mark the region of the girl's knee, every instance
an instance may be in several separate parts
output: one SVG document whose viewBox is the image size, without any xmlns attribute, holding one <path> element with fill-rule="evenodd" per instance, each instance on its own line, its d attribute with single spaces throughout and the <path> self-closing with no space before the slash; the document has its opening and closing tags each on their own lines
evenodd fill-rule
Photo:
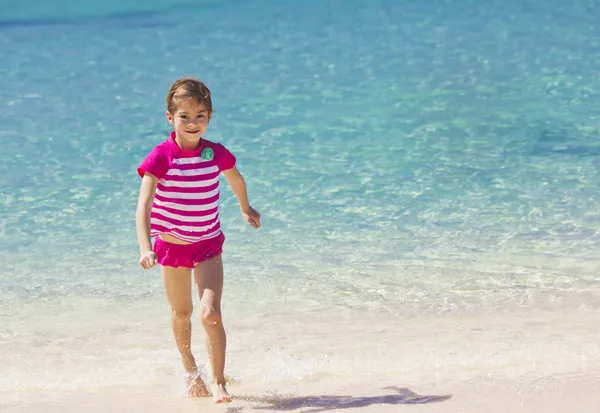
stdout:
<svg viewBox="0 0 600 413">
<path fill-rule="evenodd" d="M 203 303 L 200 312 L 201 321 L 205 326 L 216 325 L 221 323 L 222 319 L 220 310 L 215 308 L 214 306 L 210 306 Z"/>
<path fill-rule="evenodd" d="M 188 322 L 190 321 L 192 314 L 192 309 L 172 309 L 172 316 L 175 321 L 179 323 Z"/>
</svg>

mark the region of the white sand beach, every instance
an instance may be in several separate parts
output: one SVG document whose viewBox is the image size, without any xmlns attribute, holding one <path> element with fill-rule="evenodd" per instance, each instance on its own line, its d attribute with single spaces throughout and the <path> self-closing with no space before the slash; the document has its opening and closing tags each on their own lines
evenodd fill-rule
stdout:
<svg viewBox="0 0 600 413">
<path fill-rule="evenodd" d="M 142 412 L 148 413 L 171 412 L 318 412 L 337 411 L 360 412 L 430 412 L 434 413 L 485 412 L 569 413 L 598 411 L 600 400 L 597 384 L 600 379 L 600 331 L 594 327 L 600 322 L 600 313 L 590 305 L 564 305 L 557 309 L 524 308 L 467 315 L 429 318 L 363 320 L 354 324 L 339 320 L 334 332 L 330 323 L 314 322 L 310 337 L 303 341 L 302 332 L 292 325 L 266 323 L 279 326 L 277 336 L 265 337 L 266 342 L 279 340 L 280 347 L 295 351 L 292 358 L 266 352 L 254 359 L 251 351 L 234 345 L 229 357 L 235 368 L 246 362 L 255 374 L 248 370 L 230 383 L 229 389 L 236 399 L 230 405 L 214 405 L 210 399 L 191 399 L 184 397 L 180 376 L 171 369 L 138 385 L 2 393 L 0 411 L 9 413 Z M 330 362 L 312 366 L 310 373 L 298 378 L 282 375 L 276 380 L 260 377 L 260 373 L 268 372 L 273 358 L 290 363 L 299 363 L 323 351 L 331 353 Z M 237 326 L 229 332 L 234 338 Z"/>
</svg>

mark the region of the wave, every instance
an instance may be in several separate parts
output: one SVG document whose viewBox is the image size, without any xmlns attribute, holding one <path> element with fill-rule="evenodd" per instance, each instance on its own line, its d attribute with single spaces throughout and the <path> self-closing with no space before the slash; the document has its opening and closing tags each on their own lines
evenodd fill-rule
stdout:
<svg viewBox="0 0 600 413">
<path fill-rule="evenodd" d="M 10 4 L 10 2 L 0 0 L 0 28 L 28 26 L 72 24 L 88 21 L 108 19 L 117 19 L 153 16 L 171 12 L 183 8 L 197 8 L 222 4 L 228 0 L 149 0 L 142 2 L 135 0 L 114 0 L 83 2 L 76 0 L 65 0 L 58 2 L 51 0 L 21 0 L 17 3 Z"/>
</svg>

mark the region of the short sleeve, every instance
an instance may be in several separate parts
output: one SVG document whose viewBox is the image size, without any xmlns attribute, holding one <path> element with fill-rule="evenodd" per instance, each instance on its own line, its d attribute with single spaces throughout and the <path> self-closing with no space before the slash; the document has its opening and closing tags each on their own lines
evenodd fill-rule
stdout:
<svg viewBox="0 0 600 413">
<path fill-rule="evenodd" d="M 217 165 L 220 171 L 228 170 L 232 168 L 236 165 L 236 159 L 234 155 L 226 148 L 222 144 L 218 144 L 218 152 Z"/>
<path fill-rule="evenodd" d="M 168 157 L 165 152 L 165 148 L 161 145 L 150 152 L 137 169 L 138 174 L 142 177 L 147 172 L 159 179 L 163 178 L 168 170 Z"/>
</svg>

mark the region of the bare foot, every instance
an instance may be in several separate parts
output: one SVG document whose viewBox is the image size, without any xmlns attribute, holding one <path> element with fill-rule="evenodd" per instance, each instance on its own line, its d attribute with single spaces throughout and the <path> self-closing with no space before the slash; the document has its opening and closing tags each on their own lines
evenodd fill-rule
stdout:
<svg viewBox="0 0 600 413">
<path fill-rule="evenodd" d="M 212 392 L 213 394 L 213 398 L 214 402 L 219 404 L 224 403 L 230 403 L 232 400 L 232 398 L 227 391 L 224 384 L 223 383 L 219 384 L 215 384 L 217 383 L 211 385 Z"/>
<path fill-rule="evenodd" d="M 190 397 L 206 397 L 211 396 L 205 384 L 198 373 L 190 373 L 186 375 L 186 381 L 187 395 Z"/>
</svg>

